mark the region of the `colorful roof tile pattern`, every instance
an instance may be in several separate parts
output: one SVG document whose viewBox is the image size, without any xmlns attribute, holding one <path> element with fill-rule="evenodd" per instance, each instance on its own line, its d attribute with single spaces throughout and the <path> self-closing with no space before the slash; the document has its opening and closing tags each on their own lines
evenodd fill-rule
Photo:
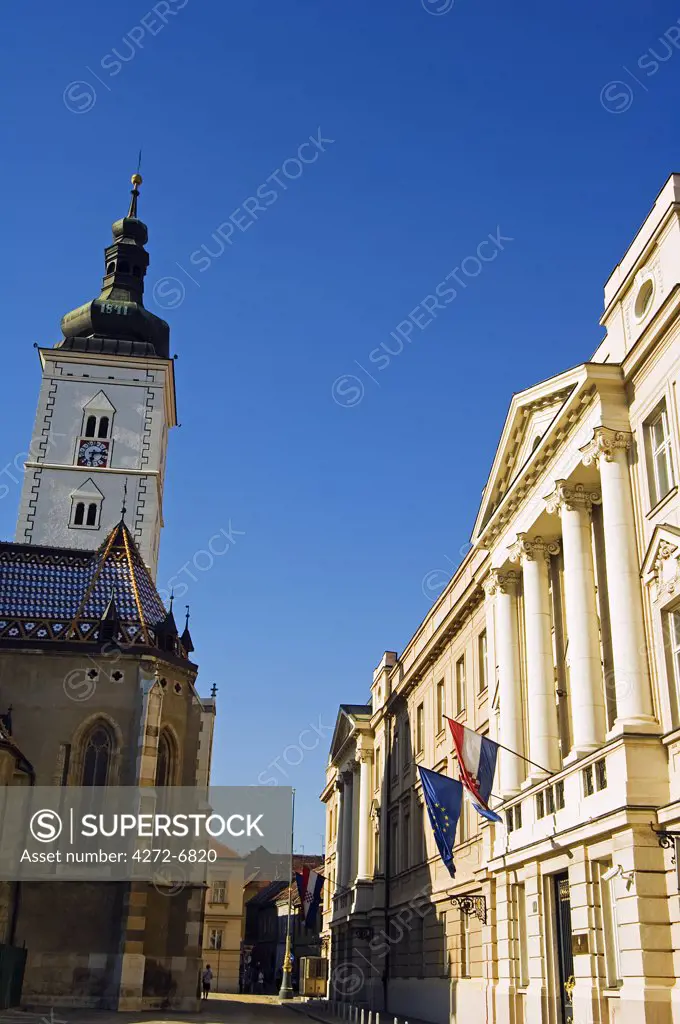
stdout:
<svg viewBox="0 0 680 1024">
<path fill-rule="evenodd" d="M 176 635 L 156 635 L 156 628 L 166 620 L 167 612 L 125 522 L 121 520 L 96 552 L 0 542 L 0 642 L 21 640 L 85 642 L 114 641 L 118 643 L 159 647 L 186 658 L 187 652 Z"/>
</svg>

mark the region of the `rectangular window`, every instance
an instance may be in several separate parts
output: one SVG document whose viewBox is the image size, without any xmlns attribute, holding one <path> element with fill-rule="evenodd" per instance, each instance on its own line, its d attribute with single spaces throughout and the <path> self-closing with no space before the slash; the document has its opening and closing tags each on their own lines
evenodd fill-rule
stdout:
<svg viewBox="0 0 680 1024">
<path fill-rule="evenodd" d="M 653 505 L 657 503 L 675 486 L 672 455 L 672 441 L 665 401 L 647 422 L 645 429 L 646 433 L 647 451 L 650 473 L 650 491 Z"/>
<path fill-rule="evenodd" d="M 425 827 L 425 813 L 424 804 L 420 803 L 416 797 L 415 812 L 415 823 L 416 831 L 414 839 L 415 863 L 420 864 L 427 860 L 426 834 Z"/>
<path fill-rule="evenodd" d="M 389 855 L 391 874 L 396 875 L 399 869 L 398 849 L 399 831 L 398 812 L 394 809 L 393 814 L 393 818 L 391 823 L 390 848 Z"/>
<path fill-rule="evenodd" d="M 520 987 L 526 987 L 529 983 L 529 975 L 528 952 L 525 884 L 519 882 L 515 887 L 515 894 L 518 935 L 518 978 Z"/>
<path fill-rule="evenodd" d="M 380 748 L 375 748 L 374 767 L 375 778 L 374 781 L 374 787 L 377 792 L 381 786 L 381 753 Z"/>
<path fill-rule="evenodd" d="M 564 781 L 559 781 L 554 785 L 555 801 L 556 810 L 564 809 L 565 805 L 564 785 Z"/>
<path fill-rule="evenodd" d="M 488 657 L 487 646 L 487 631 L 483 630 L 478 637 L 478 652 L 479 674 L 479 693 L 483 692 L 487 689 L 488 683 L 488 678 L 487 661 Z"/>
<path fill-rule="evenodd" d="M 615 892 L 613 887 L 614 879 L 605 882 L 602 876 L 611 866 L 611 862 L 604 862 L 599 864 L 599 874 L 600 900 L 602 912 L 602 924 L 604 940 L 605 964 L 608 988 L 620 987 L 622 975 L 620 961 L 619 932 Z"/>
<path fill-rule="evenodd" d="M 399 747 L 399 733 L 396 728 L 393 735 L 392 760 L 391 769 L 393 778 L 397 779 L 399 771 L 399 760 L 400 756 Z"/>
<path fill-rule="evenodd" d="M 508 833 L 522 828 L 522 821 L 521 804 L 518 804 L 506 811 L 506 824 Z"/>
<path fill-rule="evenodd" d="M 445 687 L 444 680 L 440 680 L 437 684 L 436 689 L 436 705 L 437 727 L 437 734 L 441 733 L 445 727 Z"/>
<path fill-rule="evenodd" d="M 422 703 L 417 706 L 416 713 L 416 754 L 422 754 L 424 749 L 424 705 Z"/>
<path fill-rule="evenodd" d="M 215 881 L 212 886 L 212 902 L 223 904 L 226 902 L 226 881 Z"/>
<path fill-rule="evenodd" d="M 411 846 L 410 839 L 410 812 L 407 808 L 402 815 L 402 838 L 401 861 L 400 868 L 402 871 L 406 870 L 411 866 L 410 857 L 410 850 Z"/>
<path fill-rule="evenodd" d="M 542 791 L 536 794 L 536 815 L 537 819 L 545 818 L 545 805 L 544 792 Z"/>
<path fill-rule="evenodd" d="M 209 948 L 213 950 L 222 950 L 223 934 L 223 930 L 212 928 L 209 931 Z"/>
<path fill-rule="evenodd" d="M 554 795 L 552 787 L 548 787 L 545 792 L 546 806 L 546 813 L 551 815 L 555 813 Z"/>
<path fill-rule="evenodd" d="M 463 798 L 457 829 L 457 843 L 464 843 L 469 838 L 468 833 L 467 802 L 465 798 Z"/>
<path fill-rule="evenodd" d="M 583 780 L 584 796 L 591 796 L 595 791 L 594 786 L 593 765 L 589 765 L 583 769 Z"/>
<path fill-rule="evenodd" d="M 606 760 L 603 758 L 583 769 L 583 775 L 584 795 L 589 796 L 596 792 L 607 788 Z"/>
<path fill-rule="evenodd" d="M 470 931 L 470 918 L 468 914 L 461 914 L 461 977 L 466 978 L 470 978 L 471 954 Z"/>
<path fill-rule="evenodd" d="M 465 658 L 463 655 L 456 663 L 455 671 L 456 677 L 456 713 L 459 714 L 465 710 L 466 703 L 465 700 Z"/>
</svg>

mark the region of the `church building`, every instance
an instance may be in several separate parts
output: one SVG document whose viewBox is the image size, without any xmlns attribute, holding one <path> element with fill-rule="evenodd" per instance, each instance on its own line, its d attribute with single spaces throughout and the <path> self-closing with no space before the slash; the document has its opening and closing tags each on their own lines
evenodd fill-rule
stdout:
<svg viewBox="0 0 680 1024">
<path fill-rule="evenodd" d="M 0 750 L 13 774 L 41 786 L 179 786 L 208 788 L 216 701 L 199 696 L 188 615 L 182 632 L 159 596 L 155 582 L 161 526 L 168 431 L 177 421 L 168 324 L 143 307 L 144 282 L 148 264 L 147 229 L 137 212 L 141 176 L 135 174 L 128 213 L 113 224 L 113 241 L 105 250 L 105 271 L 100 295 L 62 318 L 63 338 L 53 347 L 39 348 L 42 376 L 35 427 L 25 474 L 15 542 L 0 542 Z M 205 890 L 191 884 L 177 891 L 158 882 L 20 882 L 13 885 L 11 913 L 4 913 L 6 943 L 27 949 L 22 1005 L 88 1007 L 137 1011 L 150 1008 L 197 1009 Z"/>
</svg>

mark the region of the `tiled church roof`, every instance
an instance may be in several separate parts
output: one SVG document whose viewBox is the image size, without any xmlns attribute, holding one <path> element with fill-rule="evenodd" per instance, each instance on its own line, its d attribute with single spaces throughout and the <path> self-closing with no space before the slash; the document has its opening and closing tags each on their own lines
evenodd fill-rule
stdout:
<svg viewBox="0 0 680 1024">
<path fill-rule="evenodd" d="M 158 636 L 155 629 L 166 621 L 167 613 L 133 538 L 123 520 L 114 528 L 96 552 L 0 542 L 0 641 L 26 641 L 111 642 L 158 647 L 187 658 L 187 653 L 177 637 L 177 630 L 163 629 Z"/>
</svg>

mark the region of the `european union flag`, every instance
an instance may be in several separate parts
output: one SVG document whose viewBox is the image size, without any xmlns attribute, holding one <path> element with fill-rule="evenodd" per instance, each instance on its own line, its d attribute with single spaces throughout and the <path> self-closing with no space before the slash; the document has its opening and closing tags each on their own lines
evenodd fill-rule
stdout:
<svg viewBox="0 0 680 1024">
<path fill-rule="evenodd" d="M 457 825 L 462 805 L 463 787 L 460 781 L 419 766 L 419 772 L 426 804 L 438 849 L 444 863 L 452 877 L 456 876 L 453 860 L 453 850 Z"/>
</svg>

